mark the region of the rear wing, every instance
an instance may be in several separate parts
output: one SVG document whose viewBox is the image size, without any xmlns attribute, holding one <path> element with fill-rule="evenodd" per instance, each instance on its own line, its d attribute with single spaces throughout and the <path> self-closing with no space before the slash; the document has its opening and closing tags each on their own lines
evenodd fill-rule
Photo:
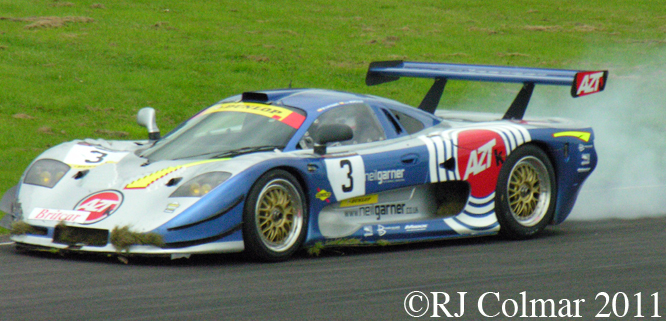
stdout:
<svg viewBox="0 0 666 321">
<path fill-rule="evenodd" d="M 522 83 L 522 88 L 505 114 L 503 119 L 522 119 L 532 94 L 535 84 L 571 86 L 571 94 L 574 98 L 595 93 L 604 90 L 609 71 L 584 71 L 553 69 L 480 65 L 391 61 L 371 62 L 366 77 L 366 85 L 371 86 L 397 80 L 401 77 L 431 78 L 436 80 L 420 104 L 418 108 L 433 114 L 439 104 L 447 79 L 475 81 Z"/>
</svg>

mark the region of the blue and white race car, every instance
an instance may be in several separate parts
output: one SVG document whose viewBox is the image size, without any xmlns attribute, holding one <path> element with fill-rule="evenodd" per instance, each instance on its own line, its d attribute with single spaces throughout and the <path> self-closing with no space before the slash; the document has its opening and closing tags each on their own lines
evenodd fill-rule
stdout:
<svg viewBox="0 0 666 321">
<path fill-rule="evenodd" d="M 161 138 L 152 108 L 143 108 L 136 119 L 149 130 L 149 140 L 137 141 L 75 140 L 46 150 L 31 163 L 18 184 L 3 195 L 0 209 L 7 213 L 2 220 L 16 246 L 90 252 L 183 257 L 199 253 L 246 252 L 255 258 L 268 261 L 284 260 L 301 248 L 346 244 L 379 244 L 498 234 L 514 238 L 528 238 L 538 234 L 549 224 L 562 223 L 570 212 L 583 183 L 597 165 L 592 128 L 564 119 L 522 119 L 536 83 L 570 86 L 573 97 L 599 92 L 605 88 L 608 71 L 586 71 L 393 61 L 371 63 L 365 82 L 370 86 L 407 77 L 432 78 L 434 83 L 418 108 L 380 97 L 319 89 L 289 89 L 248 92 L 222 100 L 198 113 Z M 436 110 L 447 80 L 464 80 L 520 83 L 523 87 L 504 115 Z"/>
</svg>

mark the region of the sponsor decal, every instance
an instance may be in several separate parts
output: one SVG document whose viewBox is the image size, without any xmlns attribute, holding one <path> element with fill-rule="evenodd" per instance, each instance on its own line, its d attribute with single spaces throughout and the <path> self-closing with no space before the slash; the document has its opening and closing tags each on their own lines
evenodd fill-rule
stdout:
<svg viewBox="0 0 666 321">
<path fill-rule="evenodd" d="M 404 203 L 400 203 L 396 204 L 386 204 L 370 206 L 363 206 L 358 208 L 358 210 L 350 210 L 344 211 L 345 217 L 359 217 L 376 216 L 376 220 L 380 220 L 382 216 L 403 215 L 419 214 L 419 209 L 415 206 L 408 206 Z"/>
<path fill-rule="evenodd" d="M 364 233 L 364 237 L 368 237 L 373 236 L 373 230 L 372 226 L 365 226 L 363 227 Z"/>
<path fill-rule="evenodd" d="M 317 188 L 317 192 L 315 196 L 317 198 L 328 203 L 330 203 L 330 201 L 329 199 L 332 194 L 324 189 L 321 189 Z"/>
<path fill-rule="evenodd" d="M 96 167 L 108 163 L 116 163 L 128 154 L 127 152 L 116 152 L 102 149 L 85 143 L 81 143 L 74 146 L 70 149 L 63 162 L 76 169 L 87 169 Z"/>
<path fill-rule="evenodd" d="M 361 100 L 351 100 L 353 101 L 344 102 L 340 102 L 334 103 L 330 105 L 325 106 L 318 109 L 317 108 L 317 112 L 322 112 L 331 108 L 343 105 L 350 104 L 359 104 L 364 102 Z"/>
<path fill-rule="evenodd" d="M 215 105 L 205 110 L 202 114 L 206 114 L 229 111 L 249 113 L 263 116 L 277 120 L 296 129 L 300 128 L 305 119 L 305 116 L 301 115 L 286 108 L 262 104 L 254 103 L 238 102 L 240 103 L 227 103 Z"/>
<path fill-rule="evenodd" d="M 477 149 L 472 151 L 470 154 L 466 170 L 464 175 L 463 180 L 467 180 L 471 174 L 473 175 L 477 175 L 487 169 L 492 165 L 493 148 L 496 144 L 496 139 L 492 139 L 487 143 Z"/>
<path fill-rule="evenodd" d="M 591 161 L 591 155 L 588 153 L 583 153 L 585 154 L 581 154 L 581 161 L 580 165 L 583 166 L 589 165 Z"/>
<path fill-rule="evenodd" d="M 345 210 L 344 212 L 344 216 L 347 217 L 357 217 L 361 216 L 357 210 Z"/>
<path fill-rule="evenodd" d="M 384 170 L 380 171 L 376 170 L 369 173 L 365 173 L 366 177 L 366 181 L 377 181 L 379 185 L 386 183 L 399 182 L 404 181 L 404 173 L 405 169 L 391 169 L 389 170 Z"/>
<path fill-rule="evenodd" d="M 578 147 L 579 152 L 581 152 L 581 153 L 585 151 L 585 150 L 589 148 L 593 148 L 594 146 L 593 144 L 585 145 L 583 144 L 579 144 Z"/>
<path fill-rule="evenodd" d="M 228 160 L 230 158 L 220 158 L 222 159 L 217 159 L 195 162 L 179 166 L 171 166 L 150 174 L 134 181 L 125 186 L 124 189 L 144 189 L 146 188 L 158 180 L 166 176 L 171 173 L 181 169 L 212 162 Z"/>
<path fill-rule="evenodd" d="M 574 84 L 572 88 L 572 96 L 577 97 L 595 93 L 600 91 L 604 89 L 605 85 L 605 81 L 607 76 L 607 72 L 601 71 L 593 71 L 591 72 L 581 72 L 576 74 Z"/>
<path fill-rule="evenodd" d="M 567 131 L 563 132 L 560 132 L 552 134 L 554 138 L 563 137 L 572 137 L 580 139 L 581 141 L 588 142 L 591 136 L 591 132 L 575 131 Z"/>
<path fill-rule="evenodd" d="M 497 124 L 480 128 L 473 128 L 453 129 L 432 133 L 427 136 L 418 136 L 428 151 L 428 168 L 429 178 L 432 183 L 454 180 L 462 180 L 469 166 L 473 170 L 468 173 L 468 180 L 472 186 L 472 196 L 483 198 L 494 190 L 493 186 L 499 172 L 499 168 L 503 163 L 510 152 L 519 146 L 532 140 L 528 130 L 522 126 L 514 124 Z M 494 138 L 496 143 L 492 148 L 492 161 L 487 160 L 488 155 L 486 150 L 486 160 L 482 160 L 484 149 L 478 150 L 486 144 L 492 144 Z M 469 160 L 472 153 L 475 159 Z"/>
<path fill-rule="evenodd" d="M 377 193 L 372 195 L 367 195 L 350 199 L 344 200 L 340 203 L 340 207 L 344 208 L 345 207 L 350 207 L 363 205 L 374 204 L 378 202 L 378 197 Z"/>
<path fill-rule="evenodd" d="M 458 166 L 460 173 L 464 173 L 462 179 L 468 181 L 471 186 L 471 195 L 475 197 L 485 197 L 494 191 L 501 166 L 503 163 L 508 152 L 503 139 L 498 133 L 488 130 L 471 130 L 459 133 Z"/>
<path fill-rule="evenodd" d="M 405 231 L 411 232 L 416 231 L 423 231 L 427 229 L 428 225 L 429 224 L 409 224 L 404 227 Z"/>
<path fill-rule="evenodd" d="M 377 232 L 380 237 L 385 235 L 387 232 L 388 231 L 393 231 L 398 230 L 401 228 L 398 226 L 388 226 L 378 225 L 377 228 Z"/>
<path fill-rule="evenodd" d="M 66 210 L 49 209 L 41 208 L 35 208 L 28 217 L 30 219 L 44 220 L 59 221 L 71 222 L 76 223 L 84 223 L 89 216 L 90 212 L 86 211 Z"/>
<path fill-rule="evenodd" d="M 94 223 L 102 220 L 114 213 L 121 205 L 123 200 L 123 195 L 117 191 L 110 190 L 95 193 L 86 197 L 77 204 L 74 208 L 75 211 L 82 211 L 89 212 L 89 215 L 83 223 L 88 224 Z"/>
<path fill-rule="evenodd" d="M 164 211 L 166 213 L 172 213 L 181 205 L 177 202 L 171 202 L 173 203 L 169 203 Z"/>
</svg>

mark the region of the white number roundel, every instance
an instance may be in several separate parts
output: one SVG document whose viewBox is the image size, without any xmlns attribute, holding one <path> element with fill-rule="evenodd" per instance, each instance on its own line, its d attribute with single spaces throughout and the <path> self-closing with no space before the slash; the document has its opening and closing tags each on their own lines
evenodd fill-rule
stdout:
<svg viewBox="0 0 666 321">
<path fill-rule="evenodd" d="M 337 201 L 339 201 L 358 196 L 365 195 L 365 170 L 364 163 L 360 155 L 350 157 L 327 159 L 324 160 L 329 181 L 332 187 L 333 193 Z"/>
</svg>

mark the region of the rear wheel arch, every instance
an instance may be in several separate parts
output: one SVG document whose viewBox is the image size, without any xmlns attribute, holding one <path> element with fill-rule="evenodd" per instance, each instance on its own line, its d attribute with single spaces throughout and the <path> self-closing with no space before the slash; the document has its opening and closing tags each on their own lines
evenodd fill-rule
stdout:
<svg viewBox="0 0 666 321">
<path fill-rule="evenodd" d="M 519 239 L 529 238 L 540 233 L 553 220 L 557 198 L 557 179 L 552 160 L 547 148 L 543 149 L 542 144 L 530 143 L 516 148 L 507 158 L 500 171 L 497 182 L 495 201 L 495 210 L 501 234 L 510 238 Z"/>
<path fill-rule="evenodd" d="M 557 203 L 559 187 L 560 186 L 559 181 L 560 177 L 559 174 L 561 171 L 560 164 L 558 164 L 556 156 L 554 151 L 551 145 L 544 141 L 538 140 L 534 140 L 536 141 L 529 142 L 528 145 L 534 145 L 543 151 L 547 155 L 550 162 L 553 168 L 554 174 L 554 178 L 556 183 L 555 186 L 555 201 Z M 553 224 L 553 222 L 558 214 L 558 207 L 556 203 L 555 207 L 555 212 L 549 224 Z"/>
<path fill-rule="evenodd" d="M 548 157 L 549 160 L 553 167 L 555 174 L 555 178 L 557 182 L 558 176 L 558 164 L 557 164 L 555 156 L 549 144 L 543 141 L 537 140 L 536 140 L 520 146 L 519 147 L 527 145 L 533 145 L 537 147 L 543 151 Z"/>
</svg>

